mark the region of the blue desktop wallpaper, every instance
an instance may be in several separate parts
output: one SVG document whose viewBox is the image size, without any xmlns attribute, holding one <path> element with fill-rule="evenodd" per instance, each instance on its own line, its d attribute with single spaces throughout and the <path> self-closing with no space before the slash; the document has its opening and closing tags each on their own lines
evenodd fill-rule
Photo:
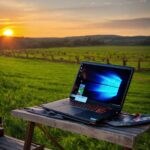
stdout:
<svg viewBox="0 0 150 150">
<path fill-rule="evenodd" d="M 122 80 L 117 74 L 113 73 L 101 74 L 95 73 L 95 78 L 92 79 L 96 81 L 94 82 L 88 82 L 86 85 L 87 90 L 91 92 L 94 98 L 94 99 L 98 100 L 101 99 L 102 101 L 106 101 L 110 99 L 115 96 L 117 96 Z"/>
</svg>

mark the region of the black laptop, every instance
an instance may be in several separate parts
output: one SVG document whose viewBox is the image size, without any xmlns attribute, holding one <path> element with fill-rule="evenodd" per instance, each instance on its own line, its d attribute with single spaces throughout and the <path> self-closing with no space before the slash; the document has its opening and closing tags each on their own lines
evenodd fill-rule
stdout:
<svg viewBox="0 0 150 150">
<path fill-rule="evenodd" d="M 134 70 L 134 68 L 130 67 L 113 65 L 107 64 L 102 64 L 87 62 L 82 62 L 79 69 L 77 76 L 70 95 L 69 100 L 67 100 L 63 103 L 56 105 L 55 106 L 50 103 L 41 105 L 45 108 L 45 109 L 53 111 L 56 113 L 62 114 L 65 117 L 74 120 L 89 124 L 94 124 L 98 123 L 98 122 L 112 117 L 119 114 L 121 111 L 129 86 Z"/>
</svg>

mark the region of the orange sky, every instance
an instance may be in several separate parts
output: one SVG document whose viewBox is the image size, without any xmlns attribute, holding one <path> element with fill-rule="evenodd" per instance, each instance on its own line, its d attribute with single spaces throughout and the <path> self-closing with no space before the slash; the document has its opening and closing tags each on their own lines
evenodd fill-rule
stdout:
<svg viewBox="0 0 150 150">
<path fill-rule="evenodd" d="M 10 28 L 14 30 L 14 36 L 37 37 L 54 37 L 75 36 L 82 35 L 105 34 L 130 35 L 150 35 L 150 0 L 6 0 L 0 0 L 0 36 L 6 28 Z"/>
</svg>

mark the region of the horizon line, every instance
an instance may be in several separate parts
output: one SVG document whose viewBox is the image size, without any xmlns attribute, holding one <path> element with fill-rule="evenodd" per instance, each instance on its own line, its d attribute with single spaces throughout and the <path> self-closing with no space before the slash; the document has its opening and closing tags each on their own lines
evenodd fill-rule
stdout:
<svg viewBox="0 0 150 150">
<path fill-rule="evenodd" d="M 81 37 L 96 36 L 116 36 L 120 37 L 118 36 L 123 37 L 150 37 L 150 35 L 126 35 L 112 34 L 90 34 L 88 35 L 74 35 L 70 36 L 58 37 L 53 37 L 47 36 L 43 37 L 45 36 L 39 37 L 41 36 L 38 37 L 34 36 L 36 37 L 32 36 L 13 36 L 9 37 L 1 35 L 0 36 L 0 37 L 11 38 L 61 38 L 59 39 L 64 38 L 68 38 L 77 37 Z"/>
</svg>

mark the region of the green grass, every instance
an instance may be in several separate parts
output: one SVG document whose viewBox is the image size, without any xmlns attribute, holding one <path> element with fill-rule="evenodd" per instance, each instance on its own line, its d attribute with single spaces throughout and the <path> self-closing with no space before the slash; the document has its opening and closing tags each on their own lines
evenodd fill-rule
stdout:
<svg viewBox="0 0 150 150">
<path fill-rule="evenodd" d="M 0 114 L 3 118 L 7 134 L 18 138 L 23 139 L 24 137 L 26 124 L 24 121 L 15 118 L 11 116 L 11 110 L 18 108 L 28 107 L 68 97 L 71 88 L 78 69 L 80 65 L 72 64 L 58 63 L 48 62 L 40 60 L 34 60 L 2 57 L 1 55 L 0 60 Z M 140 112 L 143 113 L 150 113 L 150 108 L 149 110 L 150 102 L 150 76 L 149 78 L 150 72 L 135 72 L 128 94 L 125 103 L 123 110 L 132 113 Z M 57 129 L 49 129 L 53 136 L 57 137 L 57 140 L 68 150 L 76 149 L 77 150 L 94 150 L 92 149 L 99 150 L 99 149 L 106 150 L 118 150 L 122 147 L 115 145 L 106 142 L 100 141 L 83 136 L 67 132 Z M 150 147 L 150 134 L 145 134 L 136 146 L 136 149 L 141 150 L 148 150 Z M 38 129 L 36 129 L 34 140 L 41 143 L 46 144 L 46 146 L 55 149 L 58 149 L 51 144 L 53 143 L 48 143 L 48 140 L 44 138 L 44 137 Z M 147 54 L 147 52 L 144 53 Z"/>
</svg>

